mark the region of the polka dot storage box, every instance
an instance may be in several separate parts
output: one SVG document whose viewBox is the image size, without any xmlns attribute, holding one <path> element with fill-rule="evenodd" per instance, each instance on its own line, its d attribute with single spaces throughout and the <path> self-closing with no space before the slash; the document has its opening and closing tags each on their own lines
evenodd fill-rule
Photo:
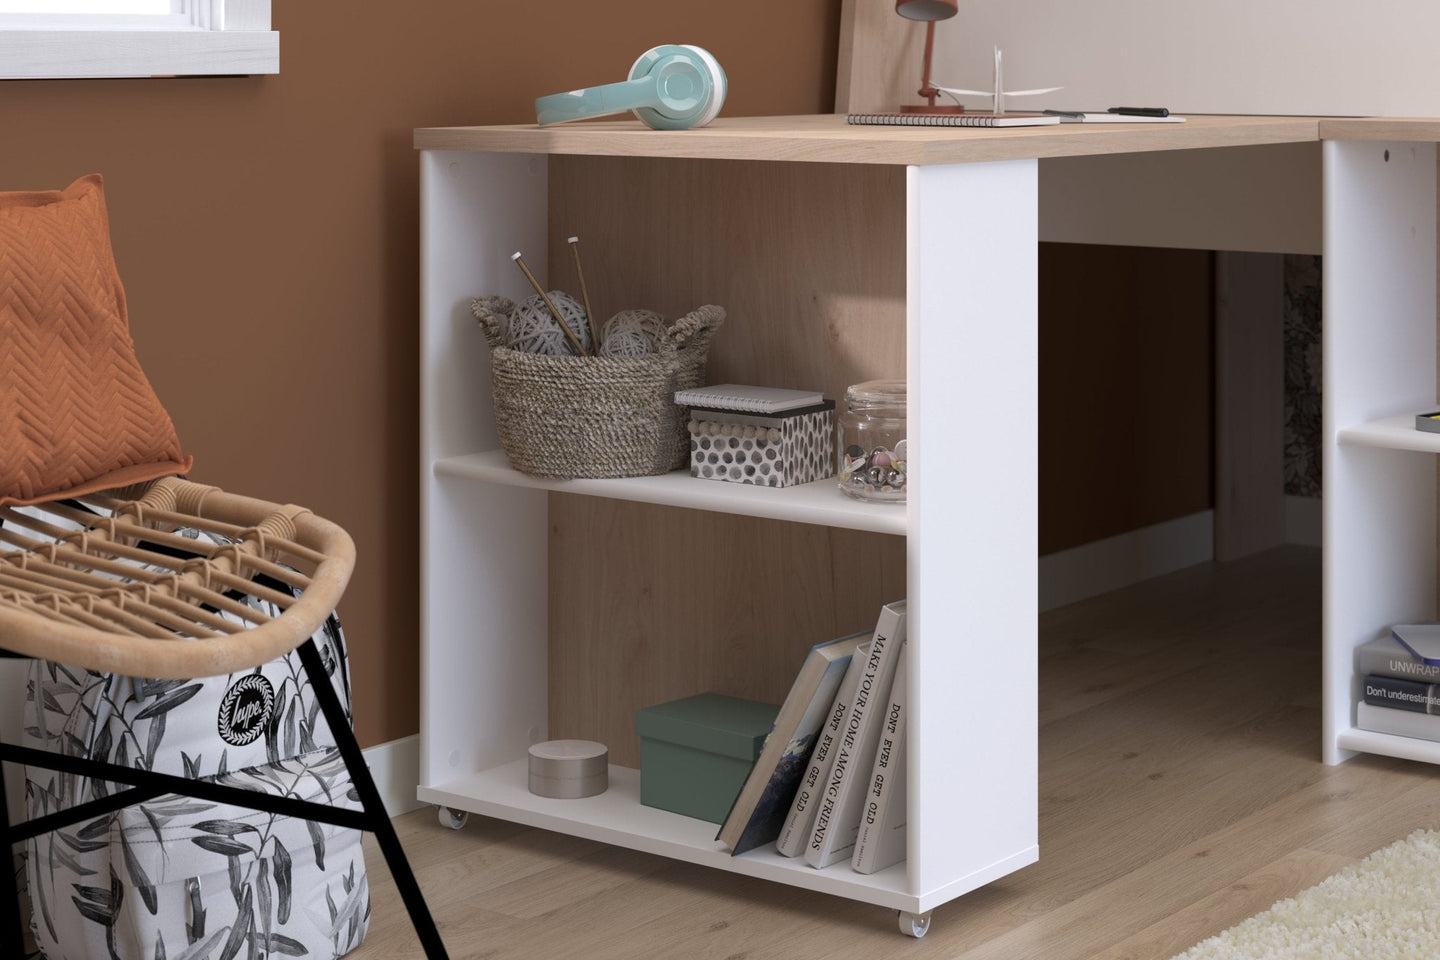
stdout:
<svg viewBox="0 0 1440 960">
<path fill-rule="evenodd" d="M 500 443 L 512 467 L 525 474 L 553 478 L 615 478 L 661 474 L 684 466 L 689 446 L 684 409 L 673 402 L 674 391 L 704 384 L 709 341 L 725 318 L 723 307 L 704 305 L 668 324 L 658 338 L 657 352 L 636 356 L 557 356 L 516 350 L 502 344 L 515 303 L 503 297 L 479 297 L 470 306 L 492 347 L 493 410 Z"/>
<path fill-rule="evenodd" d="M 834 476 L 833 430 L 834 402 L 828 400 L 818 405 L 780 413 L 763 415 L 697 408 L 692 408 L 689 425 L 690 471 L 693 477 L 772 487 L 785 487 Z"/>
</svg>

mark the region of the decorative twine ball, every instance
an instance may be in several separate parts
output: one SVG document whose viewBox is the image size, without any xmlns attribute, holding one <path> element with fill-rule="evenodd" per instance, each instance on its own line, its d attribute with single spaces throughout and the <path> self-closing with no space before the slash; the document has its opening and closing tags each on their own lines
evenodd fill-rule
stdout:
<svg viewBox="0 0 1440 960">
<path fill-rule="evenodd" d="M 518 351 L 554 356 L 574 355 L 575 351 L 543 299 L 537 293 L 518 303 L 510 317 L 507 346 Z M 586 352 L 590 349 L 590 331 L 583 305 L 567 294 L 559 291 L 549 291 L 548 296 Z"/>
<path fill-rule="evenodd" d="M 602 355 L 613 356 L 639 356 L 657 352 L 659 338 L 664 334 L 664 321 L 660 315 L 648 310 L 632 309 L 619 312 L 606 321 L 603 327 Z"/>
<path fill-rule="evenodd" d="M 656 353 L 654 341 L 644 331 L 634 330 L 625 330 L 609 336 L 603 341 L 600 352 L 602 356 L 623 357 L 636 357 Z"/>
</svg>

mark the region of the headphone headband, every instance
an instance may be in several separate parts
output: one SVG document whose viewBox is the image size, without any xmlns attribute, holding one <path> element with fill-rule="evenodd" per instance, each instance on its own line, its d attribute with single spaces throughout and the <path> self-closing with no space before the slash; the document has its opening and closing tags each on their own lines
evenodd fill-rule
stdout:
<svg viewBox="0 0 1440 960">
<path fill-rule="evenodd" d="M 635 62 L 626 81 L 539 97 L 535 102 L 538 124 L 546 125 L 631 111 L 651 128 L 676 130 L 702 126 L 713 120 L 723 106 L 728 84 L 724 71 L 711 53 L 695 45 L 672 45 L 656 46 L 642 54 Z"/>
</svg>

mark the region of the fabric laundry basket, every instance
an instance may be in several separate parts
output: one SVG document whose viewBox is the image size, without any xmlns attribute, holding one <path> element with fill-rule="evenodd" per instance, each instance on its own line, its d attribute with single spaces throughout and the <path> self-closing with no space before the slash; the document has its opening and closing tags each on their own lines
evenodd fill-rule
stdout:
<svg viewBox="0 0 1440 960">
<path fill-rule="evenodd" d="M 34 941 L 47 960 L 151 960 L 303 957 L 321 960 L 342 956 L 364 940 L 369 917 L 369 893 L 359 831 L 170 794 L 26 841 L 26 877 Z M 151 680 L 102 674 L 38 660 L 30 664 L 24 722 L 26 744 L 45 750 L 357 810 L 361 807 L 296 651 L 251 671 L 201 680 Z M 27 767 L 25 804 L 32 819 L 106 796 L 114 786 L 64 773 Z M 350 694 L 344 636 L 333 614 L 313 638 L 348 717 Z M 234 598 L 273 617 L 280 612 L 265 599 Z M 183 536 L 219 539 L 218 535 L 180 529 Z M 288 590 L 276 580 L 267 587 Z"/>
</svg>

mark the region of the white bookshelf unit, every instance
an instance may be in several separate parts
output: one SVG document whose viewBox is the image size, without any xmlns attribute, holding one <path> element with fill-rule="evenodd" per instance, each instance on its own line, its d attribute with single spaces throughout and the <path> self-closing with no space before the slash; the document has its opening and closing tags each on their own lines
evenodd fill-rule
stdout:
<svg viewBox="0 0 1440 960">
<path fill-rule="evenodd" d="M 659 133 L 630 122 L 416 130 L 421 159 L 421 800 L 897 909 L 922 934 L 931 909 L 1038 859 L 1037 633 L 1037 264 L 1039 158 L 1305 142 L 1320 136 L 1315 118 L 1197 117 L 1187 124 L 952 130 L 847 127 L 842 117 L 722 119 L 704 130 Z M 544 800 L 526 791 L 526 748 L 549 736 L 554 642 L 547 597 L 555 493 L 903 537 L 909 616 L 910 753 L 907 861 L 869 877 L 842 863 L 821 871 L 763 849 L 732 858 L 714 840 L 715 826 L 639 805 L 637 770 L 615 765 L 607 793 L 584 800 Z M 615 217 L 627 210 L 606 179 L 634 169 L 677 176 L 693 191 L 725 190 L 727 205 L 776 205 L 780 227 L 814 215 L 861 259 L 886 253 L 867 225 L 890 216 L 903 224 L 903 363 L 909 389 L 910 499 L 904 508 L 850 502 L 827 482 L 774 491 L 693 479 L 684 473 L 631 480 L 544 481 L 512 471 L 498 445 L 490 404 L 489 351 L 468 311 L 469 298 L 485 292 L 521 299 L 530 292 L 510 259 L 518 248 L 544 282 L 571 226 L 555 217 L 556 191 L 593 195 Z M 1385 143 L 1327 144 L 1326 363 L 1326 463 L 1326 761 L 1335 763 L 1341 750 L 1415 750 L 1353 729 L 1348 653 L 1384 622 L 1435 613 L 1434 458 L 1360 446 L 1401 447 L 1401 431 L 1373 421 L 1434 402 L 1434 147 L 1379 161 Z M 718 336 L 756 337 L 767 324 L 811 324 L 824 341 L 828 285 L 845 282 L 796 256 L 770 279 L 817 309 L 812 317 L 733 313 Z M 696 231 L 679 205 L 654 227 L 668 245 L 684 247 L 703 277 L 749 267 L 738 231 Z M 784 359 L 830 395 L 868 372 L 838 340 L 817 355 Z M 867 187 L 831 198 L 804 192 L 800 178 L 832 176 Z M 765 358 L 734 361 L 725 378 L 762 377 Z"/>
<path fill-rule="evenodd" d="M 1433 121 L 1323 120 L 1325 234 L 1323 303 L 1324 399 L 1324 601 L 1324 760 L 1335 764 L 1360 751 L 1440 764 L 1440 743 L 1357 729 L 1355 708 L 1363 680 L 1354 673 L 1354 649 L 1394 623 L 1433 620 L 1437 617 L 1436 464 L 1440 436 L 1415 429 L 1415 414 L 1436 410 L 1436 147 L 1440 125 Z"/>
</svg>

